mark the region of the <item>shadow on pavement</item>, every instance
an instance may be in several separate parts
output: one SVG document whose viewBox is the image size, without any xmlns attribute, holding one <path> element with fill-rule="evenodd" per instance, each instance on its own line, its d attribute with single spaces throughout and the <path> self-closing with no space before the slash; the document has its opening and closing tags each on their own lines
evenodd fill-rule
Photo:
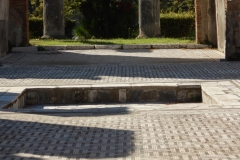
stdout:
<svg viewBox="0 0 240 160">
<path fill-rule="evenodd" d="M 221 60 L 207 57 L 198 58 L 184 57 L 177 58 L 165 57 L 151 57 L 146 54 L 142 55 L 140 52 L 138 56 L 130 56 L 134 52 L 127 50 L 123 50 L 124 54 L 112 55 L 94 55 L 94 51 L 87 51 L 93 53 L 84 54 L 84 51 L 77 51 L 80 53 L 68 52 L 61 52 L 61 54 L 51 54 L 35 53 L 37 54 L 29 53 L 27 56 L 13 62 L 13 65 L 20 65 L 13 67 L 0 67 L 0 78 L 7 79 L 19 79 L 23 80 L 28 78 L 35 79 L 49 79 L 56 80 L 69 79 L 67 80 L 76 79 L 84 79 L 96 81 L 102 80 L 102 77 L 133 78 L 151 78 L 184 79 L 193 80 L 200 79 L 205 80 L 240 79 L 240 69 L 239 62 L 218 62 Z M 202 53 L 193 50 L 195 56 Z M 184 53 L 185 51 L 180 51 Z"/>
<path fill-rule="evenodd" d="M 24 121 L 14 121 L 10 120 L 0 119 L 0 159 L 22 158 L 23 159 L 38 159 L 38 160 L 46 158 L 54 159 L 65 158 L 76 158 L 80 159 L 82 158 L 97 159 L 116 158 L 125 157 L 131 154 L 134 150 L 134 132 L 127 130 L 110 129 L 106 128 L 90 127 L 86 127 L 78 126 L 78 124 L 68 125 L 62 125 L 43 123 Z"/>
</svg>

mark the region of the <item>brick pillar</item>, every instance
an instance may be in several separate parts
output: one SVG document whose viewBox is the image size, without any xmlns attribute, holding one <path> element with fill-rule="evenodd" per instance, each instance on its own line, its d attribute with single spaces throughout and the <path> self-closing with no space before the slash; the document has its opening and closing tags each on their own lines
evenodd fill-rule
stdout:
<svg viewBox="0 0 240 160">
<path fill-rule="evenodd" d="M 161 33 L 160 28 L 160 1 L 158 0 L 139 0 L 139 34 L 138 38 L 147 37 L 159 37 Z"/>
<path fill-rule="evenodd" d="M 44 32 L 42 38 L 45 39 L 51 38 L 60 39 L 65 38 L 65 34 L 64 17 L 64 10 L 63 12 L 64 6 L 64 1 L 62 0 L 44 0 L 43 16 L 44 22 Z"/>
<path fill-rule="evenodd" d="M 8 26 L 9 10 L 9 0 L 0 0 L 0 57 L 4 56 L 4 54 L 5 56 L 8 50 Z"/>
</svg>

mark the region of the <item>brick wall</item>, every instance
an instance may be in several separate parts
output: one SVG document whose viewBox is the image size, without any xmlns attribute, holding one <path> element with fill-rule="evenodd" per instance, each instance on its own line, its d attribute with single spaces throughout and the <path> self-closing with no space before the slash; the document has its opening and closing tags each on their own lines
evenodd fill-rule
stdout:
<svg viewBox="0 0 240 160">
<path fill-rule="evenodd" d="M 12 43 L 13 45 L 18 46 L 25 46 L 29 44 L 29 27 L 28 22 L 29 24 L 28 17 L 28 0 L 10 0 L 10 4 L 9 25 L 9 39 Z"/>
</svg>

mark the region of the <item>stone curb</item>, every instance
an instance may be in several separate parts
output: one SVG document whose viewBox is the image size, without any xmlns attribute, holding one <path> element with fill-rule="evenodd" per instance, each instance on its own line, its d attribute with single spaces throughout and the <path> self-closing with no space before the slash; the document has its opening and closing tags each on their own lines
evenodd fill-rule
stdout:
<svg viewBox="0 0 240 160">
<path fill-rule="evenodd" d="M 70 46 L 41 46 L 40 48 L 43 50 L 53 51 L 56 50 L 84 50 L 101 49 L 122 49 L 126 50 L 139 49 L 203 49 L 212 48 L 212 46 L 201 44 L 153 44 L 151 45 L 145 44 L 141 45 L 88 45 Z"/>
<path fill-rule="evenodd" d="M 12 50 L 13 53 L 22 53 L 25 52 L 23 53 L 30 52 L 37 52 L 38 51 L 38 47 L 36 46 L 32 46 L 28 47 L 13 47 Z"/>
</svg>

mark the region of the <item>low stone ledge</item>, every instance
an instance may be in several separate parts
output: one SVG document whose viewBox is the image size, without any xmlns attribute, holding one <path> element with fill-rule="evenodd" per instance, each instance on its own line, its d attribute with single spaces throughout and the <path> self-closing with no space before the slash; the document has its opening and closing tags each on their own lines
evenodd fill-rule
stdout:
<svg viewBox="0 0 240 160">
<path fill-rule="evenodd" d="M 95 45 L 95 49 L 122 49 L 123 48 L 122 45 Z"/>
<path fill-rule="evenodd" d="M 179 44 L 154 44 L 156 45 L 152 45 L 152 49 L 179 49 Z"/>
<path fill-rule="evenodd" d="M 37 52 L 38 51 L 38 47 L 36 46 L 31 46 L 29 47 L 14 47 L 12 48 L 12 52 L 16 53 L 20 53 L 33 52 Z"/>
<path fill-rule="evenodd" d="M 80 45 L 78 46 L 66 46 L 66 50 L 82 50 L 95 49 L 95 46 L 93 45 Z"/>
<path fill-rule="evenodd" d="M 196 45 L 194 44 L 187 44 L 187 49 L 196 49 Z"/>
<path fill-rule="evenodd" d="M 201 49 L 212 48 L 212 46 L 211 45 L 201 44 L 197 44 L 196 47 L 196 49 Z"/>
<path fill-rule="evenodd" d="M 150 45 L 123 45 L 123 49 L 127 50 L 128 49 L 150 49 L 153 47 Z"/>
<path fill-rule="evenodd" d="M 53 51 L 62 50 L 66 50 L 66 46 L 42 46 L 39 48 L 42 48 L 44 50 Z"/>
</svg>

